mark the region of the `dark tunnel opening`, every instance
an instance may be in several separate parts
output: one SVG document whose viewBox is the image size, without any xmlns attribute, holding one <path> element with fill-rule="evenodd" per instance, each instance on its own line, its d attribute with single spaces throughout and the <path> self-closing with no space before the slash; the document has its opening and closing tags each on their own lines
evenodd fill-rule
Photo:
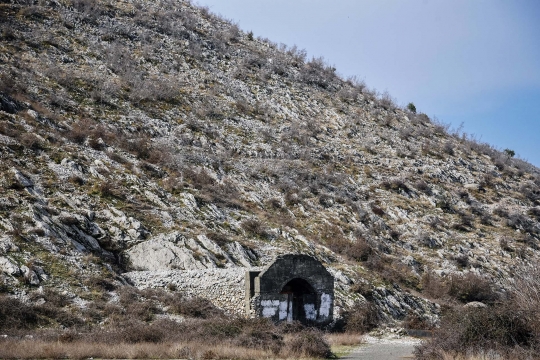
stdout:
<svg viewBox="0 0 540 360">
<path fill-rule="evenodd" d="M 285 284 L 279 294 L 286 294 L 288 298 L 287 317 L 287 321 L 299 321 L 305 325 L 316 318 L 316 293 L 312 286 L 306 280 L 299 278 L 294 278 Z"/>
</svg>

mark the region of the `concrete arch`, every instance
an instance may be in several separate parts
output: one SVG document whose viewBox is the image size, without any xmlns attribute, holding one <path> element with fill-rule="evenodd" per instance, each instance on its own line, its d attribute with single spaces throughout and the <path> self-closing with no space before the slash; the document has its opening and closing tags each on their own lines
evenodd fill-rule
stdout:
<svg viewBox="0 0 540 360">
<path fill-rule="evenodd" d="M 322 325 L 331 322 L 333 315 L 334 281 L 332 276 L 317 259 L 306 255 L 296 254 L 289 254 L 278 257 L 262 271 L 248 273 L 246 277 L 246 289 L 248 310 L 259 316 L 271 318 L 277 322 L 298 320 L 306 324 Z"/>
</svg>

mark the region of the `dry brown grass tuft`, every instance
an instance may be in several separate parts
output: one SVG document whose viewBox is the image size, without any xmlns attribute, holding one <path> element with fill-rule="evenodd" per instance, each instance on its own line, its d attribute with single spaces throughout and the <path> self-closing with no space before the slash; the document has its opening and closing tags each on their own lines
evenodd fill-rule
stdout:
<svg viewBox="0 0 540 360">
<path fill-rule="evenodd" d="M 274 358 L 275 356 L 271 351 L 248 348 L 226 344 L 178 343 L 137 343 L 133 344 L 127 343 L 110 344 L 80 341 L 68 343 L 36 340 L 24 340 L 9 339 L 0 341 L 0 358 L 12 358 L 25 359 L 48 358 L 52 359 L 67 358 L 74 359 L 97 358 L 109 358 L 138 359 L 161 358 L 224 359 L 253 359 Z M 286 359 L 288 354 L 283 354 Z"/>
<path fill-rule="evenodd" d="M 0 340 L 0 358 L 35 359 L 40 358 L 57 359 L 114 358 L 131 359 L 167 358 L 214 359 L 285 359 L 302 357 L 317 358 L 323 358 L 331 355 L 328 343 L 321 332 L 313 330 L 289 335 L 286 340 L 286 344 L 278 349 L 259 347 L 246 347 L 224 342 L 162 342 L 158 343 L 148 342 L 130 343 L 122 342 L 114 344 L 80 340 L 69 342 L 9 338 Z M 339 345 L 358 345 L 361 341 L 361 336 L 350 334 L 337 334 L 330 337 L 332 344 Z"/>
<path fill-rule="evenodd" d="M 332 347 L 337 346 L 353 346 L 362 344 L 364 340 L 363 336 L 359 333 L 334 333 L 332 334 L 327 334 L 326 337 L 329 343 Z"/>
</svg>

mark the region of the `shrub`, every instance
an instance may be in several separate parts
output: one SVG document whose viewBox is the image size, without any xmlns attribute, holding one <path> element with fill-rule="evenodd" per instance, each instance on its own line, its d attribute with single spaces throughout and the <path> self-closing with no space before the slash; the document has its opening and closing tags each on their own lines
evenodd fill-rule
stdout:
<svg viewBox="0 0 540 360">
<path fill-rule="evenodd" d="M 214 306 L 209 300 L 197 297 L 191 298 L 184 298 L 180 296 L 176 295 L 175 299 L 171 302 L 171 309 L 176 313 L 184 315 L 195 318 L 199 318 L 206 319 L 210 318 L 223 317 L 223 311 Z"/>
<path fill-rule="evenodd" d="M 453 259 L 459 267 L 463 268 L 467 268 L 469 265 L 469 259 L 468 255 L 464 254 L 458 254 L 460 255 L 453 256 Z"/>
<path fill-rule="evenodd" d="M 506 209 L 499 206 L 493 210 L 493 214 L 494 214 L 502 218 L 508 218 L 509 216 L 509 214 L 507 210 Z"/>
<path fill-rule="evenodd" d="M 379 101 L 381 106 L 385 109 L 387 110 L 391 110 L 395 109 L 396 105 L 394 100 L 389 93 L 385 91 L 381 96 Z"/>
<path fill-rule="evenodd" d="M 464 231 L 468 231 L 472 228 L 474 227 L 474 217 L 471 215 L 465 212 L 460 211 L 458 214 L 460 222 L 452 225 L 452 227 L 457 230 Z"/>
<path fill-rule="evenodd" d="M 408 102 L 407 108 L 409 111 L 415 114 L 416 114 L 416 105 L 415 107 L 414 103 L 410 102 L 409 104 Z"/>
<path fill-rule="evenodd" d="M 531 183 L 527 183 L 520 186 L 520 193 L 527 199 L 531 201 L 536 205 L 540 205 L 540 187 L 535 184 Z"/>
<path fill-rule="evenodd" d="M 44 141 L 38 136 L 32 133 L 26 133 L 22 135 L 21 135 L 19 139 L 22 144 L 27 148 L 34 150 L 39 150 L 44 148 Z"/>
<path fill-rule="evenodd" d="M 530 208 L 528 211 L 528 215 L 532 216 L 537 219 L 536 220 L 540 222 L 540 207 L 533 207 L 535 208 Z"/>
<path fill-rule="evenodd" d="M 91 129 L 94 124 L 94 122 L 88 119 L 83 119 L 72 125 L 71 129 L 66 135 L 68 139 L 78 144 L 84 144 L 87 138 L 90 134 Z"/>
<path fill-rule="evenodd" d="M 369 302 L 361 303 L 356 303 L 343 313 L 344 331 L 351 333 L 366 333 L 377 327 L 380 323 L 380 318 L 376 306 Z"/>
<path fill-rule="evenodd" d="M 434 328 L 434 324 L 428 319 L 417 314 L 408 314 L 403 321 L 402 326 L 403 327 L 407 329 L 420 330 L 430 330 Z"/>
<path fill-rule="evenodd" d="M 294 334 L 286 339 L 286 348 L 287 352 L 295 356 L 302 357 L 325 358 L 329 358 L 332 354 L 329 344 L 320 330 L 314 329 L 307 329 Z"/>
<path fill-rule="evenodd" d="M 367 241 L 363 238 L 358 238 L 348 246 L 345 251 L 344 254 L 348 255 L 352 258 L 358 261 L 367 261 L 370 256 L 374 254 L 374 252 L 372 248 Z"/>
<path fill-rule="evenodd" d="M 255 219 L 246 219 L 248 220 L 244 220 L 241 224 L 241 227 L 247 232 L 253 235 L 261 237 L 267 237 L 268 235 L 268 230 L 259 220 Z"/>
<path fill-rule="evenodd" d="M 446 154 L 450 155 L 454 155 L 455 151 L 454 150 L 454 144 L 451 143 L 453 142 L 448 141 L 444 144 L 443 149 L 443 150 Z"/>
<path fill-rule="evenodd" d="M 455 359 L 461 355 L 480 355 L 490 353 L 496 358 L 524 358 L 533 359 L 538 358 L 538 352 L 540 348 L 540 306 L 540 268 L 537 261 L 530 264 L 518 266 L 515 270 L 513 279 L 509 279 L 505 281 L 506 296 L 486 307 L 470 307 L 458 308 L 449 312 L 442 317 L 440 328 L 435 330 L 431 339 L 425 342 L 416 349 L 415 354 L 418 359 L 444 359 L 446 354 L 451 354 Z"/>
<path fill-rule="evenodd" d="M 419 180 L 415 182 L 414 187 L 418 190 L 424 193 L 429 196 L 430 195 L 432 194 L 431 189 L 427 183 L 423 180 Z"/>
<path fill-rule="evenodd" d="M 189 168 L 184 170 L 183 174 L 186 181 L 190 182 L 193 187 L 199 190 L 206 188 L 215 184 L 215 179 L 210 175 L 206 169 L 202 169 L 198 171 L 193 170 Z"/>
<path fill-rule="evenodd" d="M 463 308 L 452 311 L 442 318 L 441 327 L 435 331 L 431 339 L 416 348 L 415 352 L 416 358 L 420 360 L 435 359 L 443 359 L 445 353 L 458 354 L 468 355 L 485 353 L 490 351 L 505 358 L 510 354 L 515 347 L 531 348 L 534 340 L 530 324 L 518 313 L 516 313 L 506 304 L 501 306 L 481 308 Z"/>
<path fill-rule="evenodd" d="M 321 194 L 319 197 L 319 205 L 320 203 L 323 207 L 328 208 L 332 207 L 334 204 L 334 197 L 328 194 Z"/>
<path fill-rule="evenodd" d="M 92 288 L 97 288 L 101 290 L 108 291 L 112 291 L 116 289 L 116 285 L 110 280 L 105 276 L 103 275 L 99 276 L 95 275 L 90 277 L 84 281 L 85 285 L 86 285 Z"/>
<path fill-rule="evenodd" d="M 405 184 L 404 180 L 397 178 L 391 180 L 390 181 L 386 180 L 381 183 L 381 188 L 385 189 L 386 190 L 391 190 L 400 193 L 402 192 L 407 193 L 410 191 L 409 187 Z"/>
<path fill-rule="evenodd" d="M 405 128 L 400 128 L 399 133 L 400 138 L 404 140 L 406 140 L 410 138 L 413 133 L 413 130 L 409 127 L 403 127 Z M 405 157 L 403 156 L 402 156 L 400 157 Z M 399 149 L 398 151 L 400 151 Z"/>
<path fill-rule="evenodd" d="M 0 330 L 27 329 L 37 326 L 40 322 L 39 314 L 34 308 L 34 307 L 23 303 L 17 299 L 9 297 L 3 294 L 0 294 Z"/>
<path fill-rule="evenodd" d="M 435 274 L 430 271 L 426 271 L 423 275 L 421 281 L 421 285 L 422 293 L 432 298 L 437 299 L 441 299 L 447 296 L 448 292 L 448 285 L 439 275 Z"/>
<path fill-rule="evenodd" d="M 464 303 L 475 301 L 489 303 L 495 301 L 499 296 L 495 291 L 492 282 L 484 276 L 477 275 L 473 273 L 468 273 L 464 275 L 451 275 L 448 281 L 449 283 L 448 294 L 454 298 Z"/>
<path fill-rule="evenodd" d="M 509 252 L 513 252 L 514 250 L 510 245 L 510 241 L 508 238 L 504 237 L 503 237 L 499 239 L 499 244 L 502 250 Z"/>
<path fill-rule="evenodd" d="M 279 330 L 269 319 L 263 318 L 249 320 L 242 323 L 242 332 L 234 339 L 233 343 L 242 347 L 260 349 L 269 350 L 274 354 L 278 354 L 284 346 L 283 335 L 279 334 Z"/>
<path fill-rule="evenodd" d="M 335 68 L 327 64 L 323 58 L 319 57 L 320 58 L 314 58 L 303 66 L 300 70 L 300 80 L 308 84 L 313 85 L 326 89 L 330 86 L 331 82 L 336 78 Z"/>
<path fill-rule="evenodd" d="M 384 210 L 377 205 L 375 204 L 371 204 L 371 209 L 373 213 L 379 216 L 383 216 L 385 214 Z"/>
<path fill-rule="evenodd" d="M 442 244 L 437 239 L 432 237 L 427 233 L 420 233 L 418 237 L 418 243 L 429 248 L 440 248 Z M 436 217 L 430 222 L 430 225 L 435 224 L 435 229 L 437 228 L 439 223 L 436 221 L 440 221 L 440 219 Z"/>
<path fill-rule="evenodd" d="M 507 148 L 508 149 L 504 149 L 503 151 L 506 155 L 507 157 L 511 158 L 515 156 L 515 151 L 512 150 Z"/>
<path fill-rule="evenodd" d="M 229 243 L 230 243 L 231 240 L 224 234 L 212 231 L 212 232 L 207 233 L 206 236 L 217 244 L 219 245 L 217 246 L 223 247 Z"/>
</svg>

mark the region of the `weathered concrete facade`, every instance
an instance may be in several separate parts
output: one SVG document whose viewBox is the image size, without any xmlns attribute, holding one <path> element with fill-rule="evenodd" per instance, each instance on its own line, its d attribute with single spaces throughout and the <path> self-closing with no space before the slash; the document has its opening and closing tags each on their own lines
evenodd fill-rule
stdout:
<svg viewBox="0 0 540 360">
<path fill-rule="evenodd" d="M 269 265 L 261 271 L 247 271 L 245 280 L 246 290 L 246 310 L 254 316 L 270 318 L 276 322 L 297 320 L 305 324 L 324 325 L 332 321 L 333 317 L 334 295 L 334 278 L 317 259 L 306 255 L 290 254 L 279 256 Z"/>
</svg>

